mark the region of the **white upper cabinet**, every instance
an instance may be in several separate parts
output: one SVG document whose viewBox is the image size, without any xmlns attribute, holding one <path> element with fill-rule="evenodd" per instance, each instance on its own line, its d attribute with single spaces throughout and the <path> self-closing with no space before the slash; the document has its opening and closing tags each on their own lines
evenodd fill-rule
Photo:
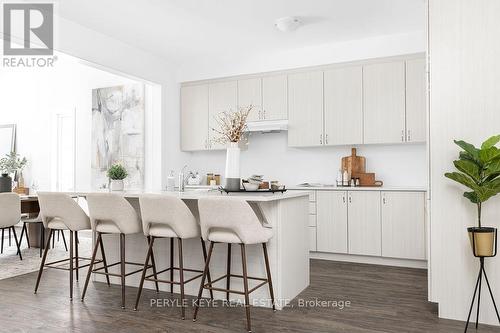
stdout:
<svg viewBox="0 0 500 333">
<path fill-rule="evenodd" d="M 420 59 L 406 60 L 406 140 L 409 142 L 426 142 L 426 66 L 425 59 L 420 58 Z"/>
<path fill-rule="evenodd" d="M 381 256 L 381 227 L 380 204 L 380 191 L 350 191 L 348 194 L 348 242 L 349 254 Z"/>
<path fill-rule="evenodd" d="M 323 145 L 323 71 L 315 71 L 313 72 L 296 73 L 288 75 L 288 99 L 289 105 L 288 146 L 316 146 Z"/>
<path fill-rule="evenodd" d="M 363 67 L 364 132 L 364 143 L 393 143 L 405 141 L 405 61 L 395 61 L 391 62 L 367 65 Z"/>
<path fill-rule="evenodd" d="M 317 191 L 317 198 L 317 251 L 323 252 L 347 253 L 347 227 L 348 223 L 347 212 L 347 192 L 343 191 Z"/>
<path fill-rule="evenodd" d="M 410 259 L 417 259 L 421 260 L 426 259 L 425 242 L 425 194 L 422 192 L 392 192 L 382 192 L 382 206 L 381 210 L 382 222 L 382 256 L 388 257 Z"/>
<path fill-rule="evenodd" d="M 266 76 L 262 78 L 262 115 L 261 113 L 262 120 L 284 120 L 288 119 L 288 83 L 287 74 L 280 75 Z"/>
<path fill-rule="evenodd" d="M 190 151 L 203 150 L 208 148 L 208 84 L 201 84 L 203 85 L 187 86 L 181 87 L 181 149 L 184 151 Z"/>
<path fill-rule="evenodd" d="M 212 130 L 212 128 L 219 129 L 219 126 L 215 118 L 219 116 L 224 112 L 228 112 L 231 110 L 235 111 L 237 108 L 237 98 L 238 94 L 237 87 L 237 81 L 227 81 L 223 82 L 210 83 L 208 87 L 209 113 L 209 131 L 210 149 L 224 149 L 226 146 L 213 141 L 213 139 L 219 137 L 220 135 Z"/>
<path fill-rule="evenodd" d="M 254 106 L 249 115 L 248 121 L 255 121 L 262 120 L 262 78 L 251 78 L 250 79 L 238 80 L 238 107 L 247 107 L 251 105 Z"/>
<path fill-rule="evenodd" d="M 336 145 L 359 144 L 363 143 L 363 99 L 362 66 L 352 66 L 329 70 L 324 72 L 324 121 L 325 133 L 324 143 L 327 145 Z"/>
</svg>

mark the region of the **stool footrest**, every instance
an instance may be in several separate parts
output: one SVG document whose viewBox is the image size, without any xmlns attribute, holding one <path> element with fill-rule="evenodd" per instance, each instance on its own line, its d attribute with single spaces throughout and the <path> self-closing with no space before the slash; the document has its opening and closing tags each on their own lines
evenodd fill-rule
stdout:
<svg viewBox="0 0 500 333">
<path fill-rule="evenodd" d="M 70 261 L 70 258 L 65 258 L 67 259 L 63 259 L 47 263 L 44 264 L 44 267 L 54 269 L 64 270 L 68 271 L 71 269 L 66 267 L 61 267 L 65 264 L 63 263 Z M 73 271 L 77 269 L 81 269 L 90 266 L 90 263 L 84 265 L 80 265 L 77 267 L 73 267 Z M 73 260 L 84 260 L 88 261 L 92 260 L 89 258 L 79 257 L 77 258 L 73 258 Z M 101 263 L 104 261 L 100 260 L 95 260 L 95 264 Z M 54 265 L 59 265 L 57 266 Z"/>
<path fill-rule="evenodd" d="M 206 289 L 216 291 L 233 293 L 243 295 L 245 295 L 244 291 L 241 291 L 221 288 L 213 287 L 213 284 L 224 279 L 230 278 L 233 277 L 238 278 L 242 278 L 243 280 L 243 275 L 233 274 L 226 274 L 210 282 L 203 285 L 203 288 Z M 249 294 L 261 287 L 265 285 L 269 282 L 267 278 L 252 277 L 248 276 L 247 279 L 252 280 L 263 281 L 256 286 L 248 291 Z"/>
<path fill-rule="evenodd" d="M 155 282 L 159 282 L 163 283 L 170 284 L 180 285 L 181 281 L 173 281 L 160 279 L 156 279 L 154 278 L 155 274 L 154 273 L 147 275 L 144 279 L 148 281 Z M 184 272 L 188 272 L 201 273 L 197 275 L 186 280 L 184 280 L 184 284 L 192 281 L 203 276 L 203 271 L 194 269 L 184 268 L 183 270 Z M 172 270 L 180 270 L 180 268 L 178 267 L 174 267 L 170 268 L 170 267 L 163 270 L 157 272 L 156 275 L 157 276 L 163 273 L 168 272 Z M 148 268 L 151 268 L 153 266 L 149 265 L 148 264 Z"/>
<path fill-rule="evenodd" d="M 102 265 L 104 266 L 97 268 L 92 269 L 92 273 L 111 276 L 120 277 L 121 277 L 121 274 L 115 273 L 111 273 L 101 272 L 101 270 L 107 269 L 114 266 L 121 264 L 121 262 L 115 262 L 115 263 L 107 265 Z M 125 277 L 138 273 L 143 271 L 143 269 L 141 268 L 125 274 Z M 137 263 L 131 262 L 125 262 L 125 265 L 127 265 L 144 266 L 144 264 Z M 99 263 L 104 261 L 101 260 L 97 261 L 97 258 L 95 263 Z M 148 265 L 147 268 L 152 268 L 152 265 Z"/>
</svg>

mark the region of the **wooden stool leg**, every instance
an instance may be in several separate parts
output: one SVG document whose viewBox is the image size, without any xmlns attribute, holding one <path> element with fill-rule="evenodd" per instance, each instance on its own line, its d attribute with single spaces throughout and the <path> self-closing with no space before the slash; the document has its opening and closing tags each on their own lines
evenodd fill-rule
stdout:
<svg viewBox="0 0 500 333">
<path fill-rule="evenodd" d="M 243 277 L 244 292 L 245 300 L 245 306 L 247 322 L 247 328 L 248 332 L 251 332 L 251 326 L 250 309 L 248 282 L 247 268 L 246 257 L 246 252 L 245 245 L 240 243 L 242 259 Z"/>
<path fill-rule="evenodd" d="M 102 234 L 98 234 L 101 236 L 98 239 L 99 245 L 101 249 L 101 255 L 104 267 L 105 274 L 108 287 L 110 286 L 110 278 L 109 278 L 107 265 L 105 253 L 104 247 L 103 245 Z"/>
<path fill-rule="evenodd" d="M 121 288 L 121 305 L 122 309 L 125 309 L 125 234 L 120 234 L 120 268 Z"/>
<path fill-rule="evenodd" d="M 2 230 L 1 243 L 1 248 L 0 253 L 3 254 L 4 240 L 4 228 L 0 229 Z"/>
<path fill-rule="evenodd" d="M 68 251 L 67 245 L 64 233 L 64 231 L 61 231 L 62 235 L 62 237 L 64 245 L 66 251 Z"/>
<path fill-rule="evenodd" d="M 24 225 L 26 238 L 27 243 L 28 247 L 28 248 L 32 248 L 30 246 L 30 242 L 27 228 L 26 223 L 22 224 Z"/>
<path fill-rule="evenodd" d="M 200 285 L 199 291 L 195 305 L 194 313 L 193 317 L 193 321 L 196 321 L 197 315 L 199 309 L 199 305 L 204 287 L 205 280 L 207 276 L 208 273 L 210 260 L 211 258 L 214 245 L 214 242 L 210 242 L 210 244 L 207 257 L 205 264 L 204 270 Z"/>
<path fill-rule="evenodd" d="M 184 291 L 184 280 L 183 261 L 182 242 L 182 238 L 178 238 L 179 266 L 180 287 L 181 308 L 181 317 L 183 321 L 185 318 L 185 312 L 184 301 L 185 296 Z"/>
<path fill-rule="evenodd" d="M 8 236 L 9 248 L 11 245 L 11 230 L 9 227 L 8 232 Z"/>
<path fill-rule="evenodd" d="M 17 250 L 18 255 L 19 253 L 20 260 L 22 260 L 22 255 L 20 249 L 20 242 L 18 241 L 14 226 L 10 227 L 12 228 L 12 232 L 14 236 L 14 239 L 16 244 Z"/>
<path fill-rule="evenodd" d="M 82 294 L 81 299 L 83 301 L 87 290 L 92 271 L 94 267 L 96 254 L 100 245 L 102 248 L 102 244 L 101 233 L 97 232 L 97 237 L 92 254 L 91 259 L 89 266 Z M 109 279 L 108 282 L 109 284 Z"/>
<path fill-rule="evenodd" d="M 73 253 L 74 243 L 73 239 L 74 239 L 73 231 L 70 230 L 70 243 L 69 256 L 70 258 L 69 263 L 70 268 L 69 266 L 70 289 L 70 300 L 72 300 L 73 296 L 73 273 L 74 275 L 73 268 L 74 260 Z"/>
<path fill-rule="evenodd" d="M 151 248 L 151 258 L 153 273 L 154 279 L 156 280 L 158 279 L 156 267 L 156 263 L 155 262 L 153 248 Z M 159 293 L 159 285 L 158 281 L 155 281 L 155 284 L 156 292 Z M 150 242 L 150 236 L 147 237 L 148 245 Z"/>
<path fill-rule="evenodd" d="M 74 238 L 75 256 L 75 271 L 76 281 L 80 280 L 79 279 L 79 261 L 78 242 L 78 232 L 76 231 L 74 231 Z M 63 238 L 64 240 L 64 232 L 62 232 Z"/>
<path fill-rule="evenodd" d="M 42 256 L 42 252 L 45 246 L 45 229 L 43 223 L 39 223 L 40 225 L 40 243 L 39 254 L 41 258 Z M 47 246 L 49 245 L 48 243 Z"/>
<path fill-rule="evenodd" d="M 203 257 L 204 258 L 204 262 L 206 262 L 207 258 L 207 253 L 205 241 L 204 242 L 203 238 L 200 238 L 202 247 Z M 212 279 L 211 281 L 210 268 L 207 273 L 207 278 L 209 283 L 211 283 Z M 209 289 L 210 297 L 212 300 L 214 299 L 213 294 L 213 290 L 211 289 Z"/>
<path fill-rule="evenodd" d="M 35 289 L 34 293 L 36 294 L 38 289 L 42 274 L 46 259 L 47 255 L 49 249 L 50 239 L 52 235 L 53 231 L 51 228 L 49 231 L 49 235 L 47 241 L 47 243 L 45 247 L 42 259 L 39 270 L 35 287 Z"/>
<path fill-rule="evenodd" d="M 170 238 L 170 281 L 173 281 L 174 275 L 174 239 L 172 238 Z M 173 285 L 171 282 L 170 287 L 170 292 L 173 293 Z"/>
<path fill-rule="evenodd" d="M 231 276 L 230 278 L 231 270 L 231 251 L 232 247 L 231 243 L 228 243 L 227 250 L 227 267 L 226 275 L 227 273 L 226 286 L 226 299 L 229 303 L 230 295 L 230 291 L 229 293 L 230 288 L 230 284 Z"/>
<path fill-rule="evenodd" d="M 264 255 L 266 269 L 267 277 L 269 288 L 270 295 L 272 303 L 272 307 L 273 311 L 276 311 L 275 304 L 274 294 L 273 290 L 273 286 L 271 276 L 271 272 L 269 262 L 267 247 L 266 243 L 262 243 Z"/>
<path fill-rule="evenodd" d="M 148 265 L 149 265 L 149 260 L 152 253 L 153 245 L 155 237 L 149 237 L 148 235 L 148 241 L 149 245 L 147 254 L 143 269 L 139 287 L 135 305 L 134 310 L 135 311 L 137 310 L 142 291 L 144 283 Z"/>
</svg>

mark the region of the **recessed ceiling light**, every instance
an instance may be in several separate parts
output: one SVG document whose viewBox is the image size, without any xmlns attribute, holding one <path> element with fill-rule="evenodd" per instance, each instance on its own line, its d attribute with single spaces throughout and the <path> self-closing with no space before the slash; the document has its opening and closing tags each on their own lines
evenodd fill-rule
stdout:
<svg viewBox="0 0 500 333">
<path fill-rule="evenodd" d="M 300 20 L 296 17 L 290 16 L 286 17 L 284 17 L 280 18 L 275 21 L 275 27 L 279 30 L 283 32 L 288 32 L 296 30 L 301 24 Z"/>
</svg>

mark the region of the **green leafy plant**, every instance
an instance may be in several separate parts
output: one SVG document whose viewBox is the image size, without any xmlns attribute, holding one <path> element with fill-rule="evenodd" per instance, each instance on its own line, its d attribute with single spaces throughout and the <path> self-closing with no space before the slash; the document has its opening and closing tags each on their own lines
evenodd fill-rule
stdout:
<svg viewBox="0 0 500 333">
<path fill-rule="evenodd" d="M 6 154 L 4 158 L 0 159 L 0 172 L 3 174 L 13 174 L 17 172 L 21 172 L 23 170 L 27 163 L 27 159 L 25 157 L 21 158 L 20 159 L 20 155 L 19 155 L 14 152 L 10 152 L 12 153 Z"/>
<path fill-rule="evenodd" d="M 113 180 L 121 180 L 125 179 L 128 175 L 128 174 L 125 168 L 120 164 L 114 164 L 108 169 L 107 174 L 108 177 Z"/>
<path fill-rule="evenodd" d="M 454 141 L 463 150 L 459 152 L 459 159 L 453 162 L 458 171 L 445 173 L 446 177 L 455 181 L 467 187 L 472 191 L 467 191 L 462 195 L 477 206 L 478 226 L 481 227 L 481 214 L 482 204 L 492 197 L 500 193 L 500 150 L 496 146 L 500 141 L 500 135 L 495 135 L 483 142 L 480 148 L 477 148 L 473 145 L 462 140 Z"/>
</svg>

